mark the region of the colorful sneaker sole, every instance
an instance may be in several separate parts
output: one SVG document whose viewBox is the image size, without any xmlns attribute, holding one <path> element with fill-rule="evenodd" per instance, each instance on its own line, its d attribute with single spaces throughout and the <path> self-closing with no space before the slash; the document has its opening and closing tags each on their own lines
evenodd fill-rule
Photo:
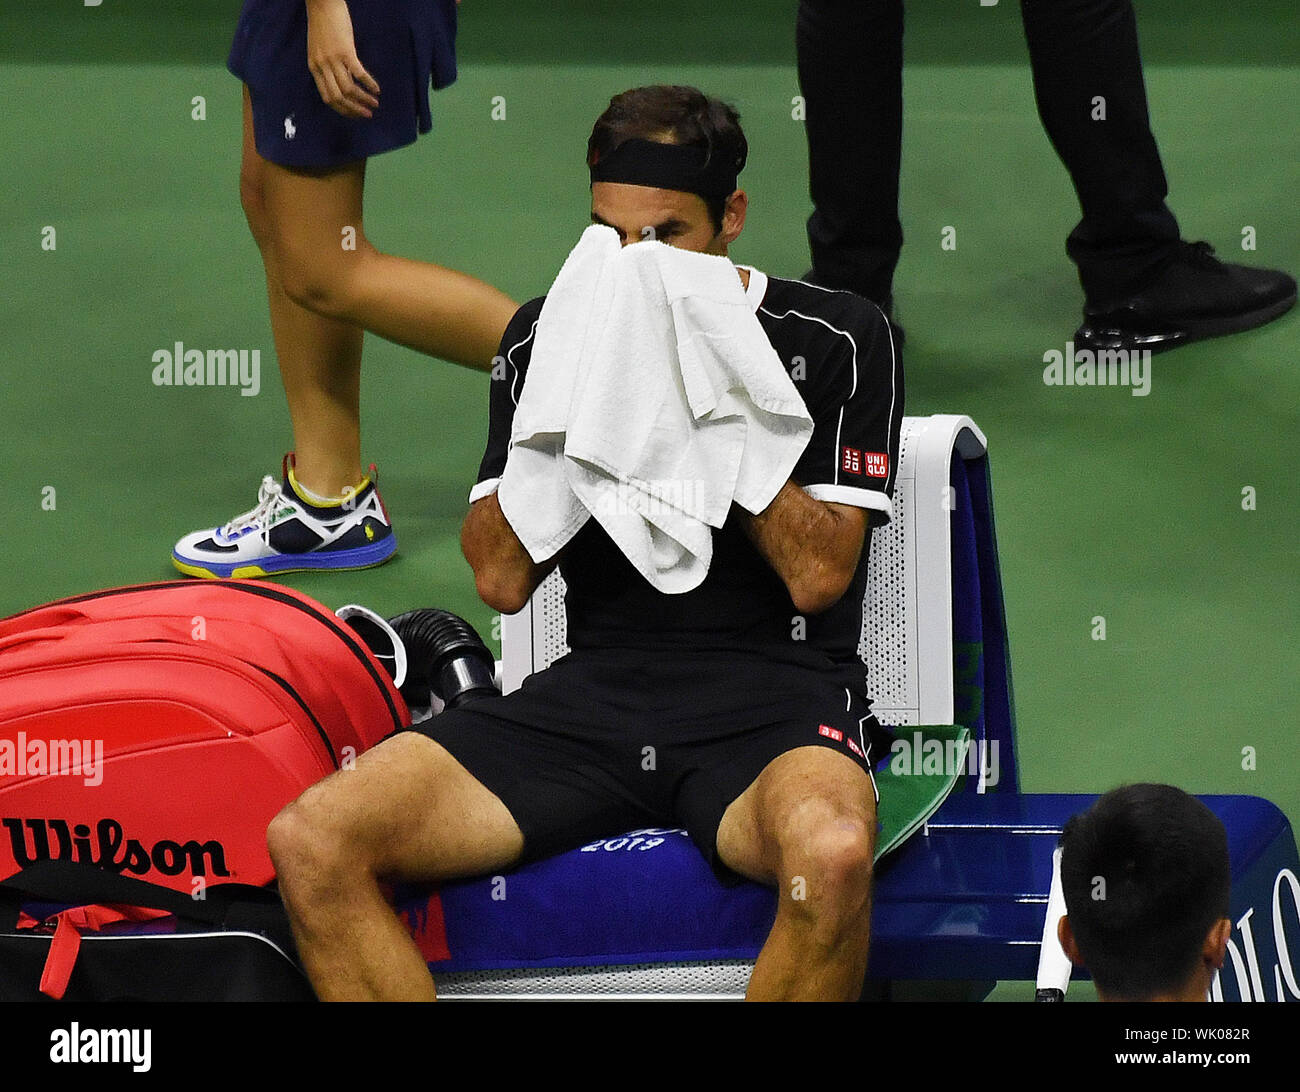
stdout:
<svg viewBox="0 0 1300 1092">
<path fill-rule="evenodd" d="M 353 549 L 297 554 L 287 554 L 261 559 L 255 564 L 222 564 L 214 562 L 201 563 L 191 559 L 182 558 L 173 551 L 171 560 L 175 568 L 185 575 L 203 578 L 256 578 L 301 571 L 352 570 L 374 567 L 383 564 L 393 556 L 398 545 L 395 532 L 374 543 Z"/>
</svg>

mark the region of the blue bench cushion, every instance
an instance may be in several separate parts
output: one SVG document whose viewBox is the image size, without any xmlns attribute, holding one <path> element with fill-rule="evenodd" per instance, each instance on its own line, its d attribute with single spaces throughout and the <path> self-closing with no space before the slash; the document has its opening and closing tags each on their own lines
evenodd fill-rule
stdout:
<svg viewBox="0 0 1300 1092">
<path fill-rule="evenodd" d="M 775 913 L 775 891 L 753 884 L 723 887 L 683 831 L 643 830 L 607 839 L 506 874 L 446 885 L 440 891 L 448 959 L 430 962 L 437 972 L 529 967 L 584 966 L 754 958 L 765 940 Z M 913 838 L 880 865 L 877 878 L 870 973 L 874 978 L 1031 980 L 1035 973 L 1054 848 L 1065 820 L 1094 801 L 1094 795 L 952 794 L 930 821 L 926 832 Z M 1300 960 L 1300 911 L 1291 905 L 1282 869 L 1299 870 L 1293 836 L 1283 814 L 1267 800 L 1242 796 L 1201 797 L 1225 821 L 1233 860 L 1233 922 L 1252 908 L 1252 940 L 1260 978 L 1271 997 L 1283 963 Z M 438 914 L 427 914 L 428 889 L 402 891 L 397 903 L 416 933 L 439 926 Z M 1285 928 L 1280 946 L 1272 933 L 1276 887 Z"/>
</svg>

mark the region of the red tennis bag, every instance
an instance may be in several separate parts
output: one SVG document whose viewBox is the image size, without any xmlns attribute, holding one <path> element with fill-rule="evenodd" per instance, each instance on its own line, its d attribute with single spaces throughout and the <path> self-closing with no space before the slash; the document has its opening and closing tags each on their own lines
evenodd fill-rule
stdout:
<svg viewBox="0 0 1300 1092">
<path fill-rule="evenodd" d="M 277 812 L 309 786 L 411 721 L 408 707 L 381 663 L 351 627 L 307 596 L 281 586 L 239 580 L 166 582 L 110 590 L 58 601 L 0 621 L 0 880 L 41 859 L 82 861 L 192 894 L 209 882 L 268 883 L 274 875 L 266 847 L 266 827 Z"/>
</svg>

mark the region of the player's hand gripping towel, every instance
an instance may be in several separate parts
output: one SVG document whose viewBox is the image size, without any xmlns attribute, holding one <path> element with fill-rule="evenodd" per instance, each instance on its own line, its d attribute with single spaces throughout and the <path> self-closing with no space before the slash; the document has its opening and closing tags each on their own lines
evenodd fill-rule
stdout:
<svg viewBox="0 0 1300 1092">
<path fill-rule="evenodd" d="M 527 384 L 514 417 L 510 451 L 498 494 L 504 514 L 535 562 L 551 557 L 593 516 L 638 570 L 659 591 L 682 594 L 703 581 L 712 557 L 712 528 L 721 528 L 733 501 L 754 514 L 766 508 L 788 477 L 812 434 L 812 419 L 752 310 L 736 269 L 727 258 L 676 249 L 652 240 L 622 248 L 613 229 L 593 224 L 568 257 L 541 310 Z"/>
</svg>

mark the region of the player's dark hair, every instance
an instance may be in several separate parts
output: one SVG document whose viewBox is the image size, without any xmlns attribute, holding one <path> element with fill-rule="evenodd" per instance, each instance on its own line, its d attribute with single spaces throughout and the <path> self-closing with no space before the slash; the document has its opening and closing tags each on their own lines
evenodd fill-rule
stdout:
<svg viewBox="0 0 1300 1092">
<path fill-rule="evenodd" d="M 1226 831 L 1222 823 L 1203 803 L 1171 785 L 1137 784 L 1120 787 L 1102 796 L 1090 809 L 1069 819 L 1062 836 L 1061 879 L 1068 917 L 1079 951 L 1098 988 L 1114 998 L 1138 1001 L 1179 990 L 1192 975 L 1211 927 L 1229 912 L 1230 870 Z"/>
<path fill-rule="evenodd" d="M 598 158 L 608 155 L 627 139 L 638 138 L 703 148 L 711 159 L 717 155 L 738 172 L 744 167 L 748 152 L 747 140 L 740 126 L 738 112 L 731 106 L 692 87 L 676 85 L 654 85 L 627 90 L 611 98 L 609 105 L 596 121 L 588 142 L 587 163 L 590 168 Z M 703 197 L 715 230 L 721 231 L 725 197 Z"/>
</svg>

